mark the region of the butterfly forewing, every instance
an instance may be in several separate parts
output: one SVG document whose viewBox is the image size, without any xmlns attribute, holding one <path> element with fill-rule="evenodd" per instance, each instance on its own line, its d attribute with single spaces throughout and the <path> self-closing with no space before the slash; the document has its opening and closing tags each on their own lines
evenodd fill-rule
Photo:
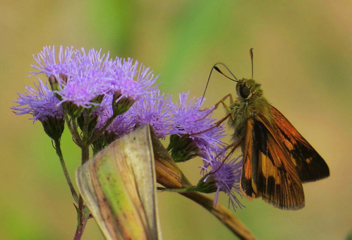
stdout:
<svg viewBox="0 0 352 240">
<path fill-rule="evenodd" d="M 315 181 L 329 176 L 329 169 L 327 165 L 323 159 L 315 150 L 304 138 L 284 116 L 274 107 L 270 105 L 273 115 L 273 125 L 277 128 L 278 138 L 282 141 L 290 155 L 291 160 L 295 167 L 302 182 L 306 182 Z"/>
</svg>

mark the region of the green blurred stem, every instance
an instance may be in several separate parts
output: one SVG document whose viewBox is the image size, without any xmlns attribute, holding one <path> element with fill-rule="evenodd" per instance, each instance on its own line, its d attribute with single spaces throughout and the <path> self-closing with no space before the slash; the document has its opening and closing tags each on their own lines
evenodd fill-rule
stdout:
<svg viewBox="0 0 352 240">
<path fill-rule="evenodd" d="M 83 132 L 83 141 L 86 142 L 88 141 L 88 137 L 89 137 L 88 131 L 90 119 L 90 111 L 86 111 L 86 114 L 84 118 L 84 125 L 82 130 Z"/>
<path fill-rule="evenodd" d="M 192 186 L 193 187 L 185 188 L 169 188 L 157 187 L 157 190 L 171 192 L 184 193 L 188 192 L 192 192 L 197 191 L 197 188 Z"/>
<path fill-rule="evenodd" d="M 75 190 L 70 178 L 67 168 L 65 164 L 65 162 L 63 158 L 63 153 L 62 155 L 60 140 L 54 140 L 55 145 L 56 153 L 58 156 L 59 157 L 62 168 L 67 182 L 70 188 L 71 192 L 72 195 L 76 203 L 78 203 L 78 196 L 76 191 Z"/>
<path fill-rule="evenodd" d="M 91 144 L 99 138 L 109 126 L 118 115 L 117 114 L 113 114 L 107 121 L 103 128 L 101 128 L 98 132 L 97 131 L 94 135 L 88 142 L 89 146 Z"/>
<path fill-rule="evenodd" d="M 77 222 L 78 220 L 76 232 L 74 238 L 74 240 L 80 240 L 82 236 L 87 222 L 90 217 L 90 213 L 88 208 L 84 204 L 82 196 L 80 194 L 78 201 L 78 207 L 76 207 L 77 213 Z M 82 164 L 83 164 L 88 161 L 89 157 L 89 149 L 88 145 L 84 145 L 86 146 L 81 147 L 81 156 Z"/>
<path fill-rule="evenodd" d="M 81 163 L 82 165 L 89 160 L 89 147 L 85 146 L 81 148 Z"/>
<path fill-rule="evenodd" d="M 67 113 L 64 110 L 64 117 L 70 132 L 73 138 L 75 143 L 79 146 L 81 145 L 81 139 L 76 127 L 75 126 L 75 125 L 71 123 L 75 121 L 71 119 L 70 119 Z"/>
<path fill-rule="evenodd" d="M 71 125 L 73 129 L 74 135 L 77 141 L 77 144 L 80 146 L 82 144 L 82 140 L 78 131 L 77 118 L 71 118 L 71 121 L 72 125 Z"/>
<path fill-rule="evenodd" d="M 216 206 L 214 206 L 213 199 L 210 198 L 204 195 L 197 192 L 188 192 L 184 193 L 179 193 L 182 195 L 188 198 L 202 206 L 217 218 L 230 230 L 240 239 L 247 240 L 254 240 L 256 239 L 247 228 L 244 224 L 239 221 L 231 212 L 231 211 L 223 206 L 219 203 L 218 202 Z"/>
<path fill-rule="evenodd" d="M 87 222 L 90 217 L 90 213 L 88 209 L 84 204 L 82 196 L 80 194 L 78 205 L 79 203 L 78 209 L 76 206 L 77 214 L 77 220 L 78 222 L 76 232 L 74 238 L 74 240 L 80 240 L 83 234 Z"/>
</svg>

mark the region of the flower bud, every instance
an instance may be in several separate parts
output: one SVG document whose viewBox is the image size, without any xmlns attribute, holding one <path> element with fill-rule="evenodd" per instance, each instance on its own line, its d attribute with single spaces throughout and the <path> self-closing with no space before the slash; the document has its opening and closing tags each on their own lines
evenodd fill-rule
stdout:
<svg viewBox="0 0 352 240">
<path fill-rule="evenodd" d="M 129 97 L 122 97 L 121 93 L 117 92 L 114 92 L 112 103 L 113 113 L 115 116 L 120 115 L 128 111 L 130 107 L 134 104 L 135 100 Z"/>
<path fill-rule="evenodd" d="M 64 130 L 64 119 L 50 116 L 45 120 L 43 120 L 41 121 L 45 132 L 48 136 L 54 140 L 59 140 L 61 137 Z"/>
<path fill-rule="evenodd" d="M 170 136 L 170 143 L 167 150 L 171 151 L 171 155 L 175 162 L 184 162 L 189 160 L 197 156 L 200 156 L 201 151 L 200 150 L 196 143 L 188 136 L 190 135 L 182 135 L 180 136 L 175 134 Z"/>
<path fill-rule="evenodd" d="M 198 191 L 204 193 L 211 193 L 216 192 L 218 188 L 216 184 L 216 180 L 213 174 L 209 173 L 201 178 L 198 183 L 196 187 L 194 188 Z"/>
</svg>

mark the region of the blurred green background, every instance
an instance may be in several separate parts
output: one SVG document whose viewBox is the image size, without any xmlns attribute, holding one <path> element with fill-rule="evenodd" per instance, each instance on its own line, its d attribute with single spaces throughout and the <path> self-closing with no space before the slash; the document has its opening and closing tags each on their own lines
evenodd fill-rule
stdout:
<svg viewBox="0 0 352 240">
<path fill-rule="evenodd" d="M 252 76 L 248 49 L 254 47 L 254 78 L 260 82 L 269 101 L 286 116 L 325 159 L 330 166 L 331 176 L 327 179 L 305 185 L 306 207 L 298 211 L 284 211 L 276 209 L 260 200 L 242 201 L 247 207 L 234 213 L 259 239 L 344 239 L 352 229 L 352 163 L 351 159 L 352 85 L 352 1 L 346 1 L 176 1 L 115 1 L 111 0 L 63 1 L 9 1 L 1 0 L 0 5 L 0 48 L 1 118 L 0 217 L 0 239 L 72 239 L 76 228 L 76 217 L 71 196 L 49 138 L 44 133 L 40 123 L 32 124 L 28 116 L 15 116 L 10 109 L 18 92 L 23 93 L 25 85 L 31 85 L 37 77 L 27 78 L 34 62 L 32 56 L 48 44 L 101 49 L 105 52 L 110 51 L 112 56 L 131 57 L 151 67 L 156 75 L 160 73 L 161 91 L 175 95 L 183 91 L 190 91 L 192 96 L 201 96 L 210 70 L 213 64 L 219 61 L 225 62 L 239 78 Z M 202 208 L 187 199 L 172 193 L 159 193 L 160 217 L 164 239 L 234 239 L 233 235 L 216 219 Z M 206 107 L 211 105 L 230 92 L 235 93 L 235 84 L 214 73 L 206 97 Z M 72 176 L 80 161 L 79 150 L 72 143 L 70 136 L 66 134 L 63 140 L 63 148 L 69 170 Z M 195 183 L 200 178 L 198 166 L 202 163 L 199 159 L 181 165 L 190 180 Z M 103 238 L 94 220 L 90 220 L 83 236 L 85 240 Z M 221 108 L 214 116 L 221 118 L 225 114 Z M 220 202 L 227 206 L 227 198 L 221 195 Z"/>
</svg>

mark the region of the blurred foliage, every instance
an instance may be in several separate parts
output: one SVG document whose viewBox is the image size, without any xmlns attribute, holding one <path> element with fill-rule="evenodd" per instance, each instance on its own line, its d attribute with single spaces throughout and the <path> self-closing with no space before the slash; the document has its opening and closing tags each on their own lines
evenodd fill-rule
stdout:
<svg viewBox="0 0 352 240">
<path fill-rule="evenodd" d="M 351 88 L 352 64 L 352 16 L 350 12 L 352 3 L 348 1 L 280 1 L 115 1 L 111 0 L 69 1 L 20 0 L 0 2 L 0 66 L 2 111 L 1 138 L 2 153 L 0 173 L 1 191 L 0 206 L 0 239 L 72 239 L 76 225 L 75 212 L 69 190 L 62 175 L 60 165 L 49 140 L 38 123 L 33 125 L 28 116 L 15 116 L 10 110 L 17 92 L 23 93 L 23 86 L 31 84 L 36 78 L 25 79 L 34 61 L 31 55 L 40 51 L 44 45 L 58 45 L 100 49 L 111 52 L 111 56 L 130 57 L 152 68 L 155 74 L 160 74 L 161 90 L 173 94 L 175 100 L 179 92 L 190 91 L 192 96 L 201 96 L 212 65 L 219 61 L 225 62 L 238 77 L 250 77 L 249 48 L 254 47 L 254 78 L 262 84 L 266 97 L 287 117 L 326 160 L 331 168 L 331 178 L 305 185 L 306 207 L 299 211 L 279 211 L 259 200 L 248 201 L 243 199 L 246 208 L 235 213 L 259 239 L 343 239 L 350 230 L 352 219 L 351 166 L 349 151 L 352 134 Z M 171 193 L 159 193 L 159 200 L 161 225 L 165 239 L 232 239 L 233 235 L 212 216 L 198 206 L 186 199 Z M 205 106 L 210 106 L 230 92 L 235 93 L 235 84 L 214 73 L 210 83 Z M 63 149 L 66 161 L 72 177 L 80 161 L 80 154 L 66 132 L 63 141 Z M 200 159 L 180 165 L 189 179 L 195 183 L 199 178 Z M 83 239 L 104 239 L 93 220 L 89 220 Z M 225 111 L 217 110 L 216 117 L 221 118 Z M 226 205 L 227 198 L 223 195 L 219 200 Z"/>
<path fill-rule="evenodd" d="M 352 232 L 351 232 L 347 235 L 346 240 L 352 240 Z"/>
</svg>

